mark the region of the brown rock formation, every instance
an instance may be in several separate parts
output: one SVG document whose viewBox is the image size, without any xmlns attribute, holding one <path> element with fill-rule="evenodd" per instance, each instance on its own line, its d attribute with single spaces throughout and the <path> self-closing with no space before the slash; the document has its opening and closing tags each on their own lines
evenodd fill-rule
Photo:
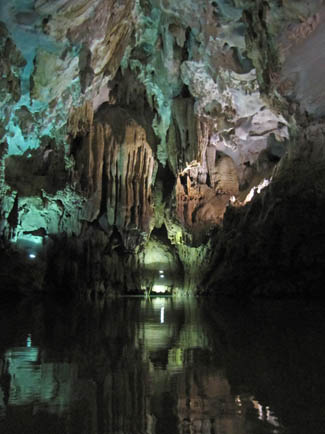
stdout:
<svg viewBox="0 0 325 434">
<path fill-rule="evenodd" d="M 117 121 L 119 116 L 124 114 L 117 109 L 107 109 L 107 118 L 102 112 L 101 119 L 90 124 L 90 128 L 88 133 L 75 139 L 73 152 L 76 162 L 73 178 L 87 198 L 82 214 L 83 218 L 91 223 L 102 213 L 106 214 L 108 226 L 116 226 L 124 230 L 133 227 L 141 231 L 148 231 L 153 210 L 151 204 L 151 186 L 153 177 L 154 161 L 152 151 L 147 141 L 145 129 L 131 119 L 127 121 L 120 119 L 125 125 L 116 125 L 112 126 L 112 122 Z M 106 117 L 106 123 L 101 123 Z"/>
<path fill-rule="evenodd" d="M 178 218 L 186 227 L 190 228 L 194 231 L 206 231 L 210 227 L 221 222 L 230 198 L 238 194 L 238 178 L 235 166 L 231 158 L 217 151 L 215 147 L 207 147 L 205 158 L 206 169 L 196 162 L 193 162 L 185 168 L 183 172 L 178 176 L 176 188 L 177 214 Z"/>
</svg>

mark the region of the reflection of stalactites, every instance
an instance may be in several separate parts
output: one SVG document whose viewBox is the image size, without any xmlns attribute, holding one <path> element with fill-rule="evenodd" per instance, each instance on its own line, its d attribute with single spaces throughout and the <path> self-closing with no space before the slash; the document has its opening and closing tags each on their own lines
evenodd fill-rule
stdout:
<svg viewBox="0 0 325 434">
<path fill-rule="evenodd" d="M 0 417 L 5 414 L 5 407 L 7 407 L 9 402 L 10 396 L 10 392 L 11 376 L 9 372 L 9 360 L 7 359 L 0 359 Z"/>
<path fill-rule="evenodd" d="M 277 417 L 274 415 L 269 406 L 264 406 L 259 403 L 256 399 L 252 398 L 251 397 L 251 401 L 255 409 L 257 410 L 258 414 L 258 419 L 265 421 L 277 428 L 281 425 L 280 424 Z"/>
<path fill-rule="evenodd" d="M 125 366 L 122 362 L 119 370 L 107 373 L 104 384 L 104 398 L 103 402 L 105 411 L 104 415 L 106 428 L 103 432 L 115 433 L 119 432 L 128 433 L 145 433 L 152 434 L 156 433 L 150 429 L 154 427 L 155 421 L 149 412 L 148 392 L 147 387 L 148 383 L 147 374 L 147 369 L 141 366 L 138 360 L 134 354 L 129 352 L 128 355 L 128 361 Z M 123 347 L 124 354 L 128 347 Z"/>
<path fill-rule="evenodd" d="M 242 427 L 243 423 L 240 415 L 236 414 L 233 396 L 231 394 L 230 385 L 227 379 L 222 373 L 208 367 L 207 365 L 202 369 L 195 368 L 186 372 L 186 376 L 178 376 L 178 391 L 177 412 L 180 433 L 199 432 L 207 433 L 216 432 L 229 432 L 243 433 Z M 187 356 L 191 358 L 191 364 L 196 364 L 195 359 L 198 349 L 193 349 Z"/>
<path fill-rule="evenodd" d="M 155 428 L 157 420 L 155 416 L 152 414 L 148 413 L 147 416 L 146 429 L 146 433 L 149 434 L 155 434 L 156 430 Z"/>
</svg>

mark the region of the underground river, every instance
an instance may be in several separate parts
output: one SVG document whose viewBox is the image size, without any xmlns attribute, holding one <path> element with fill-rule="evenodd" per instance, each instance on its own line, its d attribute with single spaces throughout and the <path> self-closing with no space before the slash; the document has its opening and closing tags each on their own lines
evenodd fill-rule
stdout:
<svg viewBox="0 0 325 434">
<path fill-rule="evenodd" d="M 322 433 L 325 429 L 325 306 L 321 303 L 298 301 L 251 301 L 241 304 L 227 301 L 219 302 L 205 299 L 156 297 L 152 298 L 125 298 L 89 305 L 46 299 L 23 300 L 18 303 L 0 302 L 0 432 L 4 434 L 164 434 L 261 434 L 278 433 L 293 434 Z"/>
</svg>

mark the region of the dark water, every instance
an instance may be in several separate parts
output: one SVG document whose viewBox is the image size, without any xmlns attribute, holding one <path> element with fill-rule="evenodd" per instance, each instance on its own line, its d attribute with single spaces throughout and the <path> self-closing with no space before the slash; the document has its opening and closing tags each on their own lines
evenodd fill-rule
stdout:
<svg viewBox="0 0 325 434">
<path fill-rule="evenodd" d="M 271 433 L 320 434 L 325 432 L 325 310 L 322 304 L 301 302 L 258 302 L 242 305 L 202 300 L 154 298 L 149 300 L 130 298 L 89 306 L 35 300 L 0 305 L 0 434 L 110 434 L 179 434 L 267 434 Z"/>
</svg>

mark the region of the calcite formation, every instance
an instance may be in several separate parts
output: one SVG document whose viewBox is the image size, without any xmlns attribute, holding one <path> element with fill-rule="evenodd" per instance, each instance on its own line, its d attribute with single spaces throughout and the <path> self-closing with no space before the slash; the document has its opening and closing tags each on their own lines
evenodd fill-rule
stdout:
<svg viewBox="0 0 325 434">
<path fill-rule="evenodd" d="M 147 141 L 145 130 L 132 119 L 130 119 L 128 113 L 112 109 L 104 113 L 99 112 L 98 117 L 107 119 L 104 124 L 99 121 L 91 124 L 87 135 L 76 141 L 73 154 L 76 162 L 73 173 L 73 181 L 79 190 L 83 192 L 87 198 L 81 217 L 86 221 L 93 222 L 99 217 L 101 212 L 106 215 L 107 224 L 111 227 L 115 226 L 127 229 L 133 225 L 143 231 L 149 231 L 152 212 L 151 201 L 151 188 L 153 177 L 153 171 L 155 163 L 151 149 Z M 114 125 L 115 122 L 122 122 L 126 125 L 124 130 L 119 126 Z"/>
<path fill-rule="evenodd" d="M 128 0 L 56 1 L 38 0 L 12 4 L 2 1 L 0 9 L 1 98 L 0 107 L 0 234 L 4 260 L 0 268 L 1 277 L 20 290 L 26 278 L 31 288 L 59 287 L 68 282 L 72 292 L 109 294 L 151 291 L 156 278 L 150 258 L 155 249 L 175 264 L 162 287 L 171 292 L 216 291 L 220 282 L 235 287 L 248 275 L 255 293 L 273 292 L 262 280 L 277 281 L 271 273 L 280 276 L 301 265 L 289 261 L 282 243 L 293 253 L 299 242 L 298 230 L 288 239 L 278 239 L 279 229 L 294 221 L 287 215 L 294 210 L 297 225 L 304 225 L 294 204 L 313 206 L 321 220 L 323 195 L 317 173 L 323 162 L 324 68 L 323 54 L 325 7 L 322 0 L 302 1 L 183 0 L 176 3 L 170 0 Z M 309 274 L 305 272 L 300 284 L 292 283 L 293 291 L 307 284 Z M 319 237 L 314 225 L 311 229 L 311 240 Z M 307 242 L 301 249 L 304 258 L 309 247 Z M 280 204 L 282 212 L 274 212 Z M 29 272 L 32 259 L 33 276 Z M 228 276 L 237 276 L 236 283 Z M 291 188 L 292 179 L 298 187 Z M 317 246 L 317 256 L 323 251 Z"/>
</svg>

